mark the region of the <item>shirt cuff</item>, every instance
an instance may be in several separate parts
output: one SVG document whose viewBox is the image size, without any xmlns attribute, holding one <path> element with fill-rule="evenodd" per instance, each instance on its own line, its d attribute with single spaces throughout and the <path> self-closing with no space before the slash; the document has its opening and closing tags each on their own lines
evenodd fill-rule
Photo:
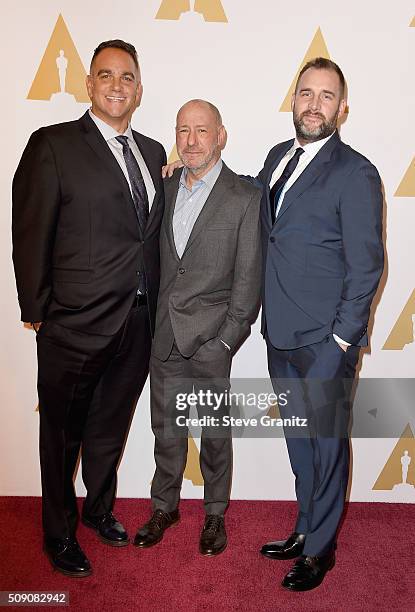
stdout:
<svg viewBox="0 0 415 612">
<path fill-rule="evenodd" d="M 346 346 L 351 346 L 351 343 L 349 343 L 345 341 L 335 334 L 333 334 L 333 338 L 334 338 L 336 342 L 342 344 Z"/>
<path fill-rule="evenodd" d="M 220 343 L 221 341 L 223 345 L 230 351 L 231 351 L 231 349 L 229 345 L 221 339 L 220 338 Z"/>
</svg>

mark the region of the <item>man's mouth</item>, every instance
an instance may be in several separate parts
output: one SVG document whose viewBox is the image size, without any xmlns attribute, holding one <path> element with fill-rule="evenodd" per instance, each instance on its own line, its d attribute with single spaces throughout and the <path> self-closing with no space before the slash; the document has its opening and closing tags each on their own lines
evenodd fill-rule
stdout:
<svg viewBox="0 0 415 612">
<path fill-rule="evenodd" d="M 324 121 L 324 117 L 321 115 L 320 114 L 304 113 L 302 117 L 302 118 L 306 118 L 304 117 L 314 120 L 319 119 Z"/>
<path fill-rule="evenodd" d="M 127 99 L 125 97 L 115 96 L 106 96 L 106 99 L 110 101 L 111 102 L 123 102 Z"/>
</svg>

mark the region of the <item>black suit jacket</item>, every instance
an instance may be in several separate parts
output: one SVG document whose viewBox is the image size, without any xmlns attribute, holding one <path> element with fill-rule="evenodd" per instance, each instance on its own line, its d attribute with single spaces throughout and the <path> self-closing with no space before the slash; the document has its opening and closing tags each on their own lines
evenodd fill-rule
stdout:
<svg viewBox="0 0 415 612">
<path fill-rule="evenodd" d="M 159 280 L 159 234 L 164 205 L 164 195 L 160 169 L 167 159 L 161 144 L 134 131 L 134 137 L 150 172 L 156 191 L 144 236 L 142 237 L 128 184 L 118 163 L 88 112 L 78 120 L 42 128 L 32 134 L 21 159 L 13 181 L 13 257 L 22 321 L 54 321 L 67 327 L 97 334 L 110 335 L 116 333 L 125 319 L 133 301 L 137 288 L 137 271 L 144 270 L 146 275 L 150 319 L 153 330 L 154 326 Z"/>
<path fill-rule="evenodd" d="M 281 208 L 274 224 L 271 217 L 269 184 L 274 170 L 293 144 L 293 140 L 278 144 L 269 153 L 262 169 L 256 180 L 263 188 L 261 207 L 263 254 L 263 330 L 276 348 L 292 349 L 318 342 L 331 332 L 353 345 L 367 345 L 367 327 L 371 303 L 383 271 L 382 210 L 383 200 L 380 177 L 375 167 L 363 156 L 341 141 L 337 132 L 325 144 L 285 194 Z"/>
</svg>

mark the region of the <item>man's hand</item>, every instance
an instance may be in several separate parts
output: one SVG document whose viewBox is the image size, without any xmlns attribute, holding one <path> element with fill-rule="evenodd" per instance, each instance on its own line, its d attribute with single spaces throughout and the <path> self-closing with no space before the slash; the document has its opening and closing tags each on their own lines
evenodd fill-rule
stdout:
<svg viewBox="0 0 415 612">
<path fill-rule="evenodd" d="M 173 174 L 174 170 L 178 168 L 182 168 L 184 164 L 179 160 L 176 160 L 176 161 L 169 163 L 162 167 L 162 178 L 166 178 L 167 175 L 170 178 Z"/>
<path fill-rule="evenodd" d="M 37 334 L 43 322 L 31 322 L 30 324 L 33 329 L 34 329 Z"/>
<path fill-rule="evenodd" d="M 345 352 L 347 351 L 348 347 L 348 345 L 338 342 L 337 342 L 340 348 Z"/>
</svg>

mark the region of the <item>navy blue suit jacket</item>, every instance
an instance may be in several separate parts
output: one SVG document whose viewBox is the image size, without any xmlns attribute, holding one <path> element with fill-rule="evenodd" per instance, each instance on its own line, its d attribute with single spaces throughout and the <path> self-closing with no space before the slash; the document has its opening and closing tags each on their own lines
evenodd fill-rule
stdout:
<svg viewBox="0 0 415 612">
<path fill-rule="evenodd" d="M 272 224 L 269 194 L 269 183 L 273 172 L 282 158 L 293 145 L 293 140 L 280 143 L 271 149 L 256 180 L 263 188 L 261 210 L 263 253 L 263 333 L 267 332 L 270 341 L 277 348 L 292 349 L 318 342 L 331 332 L 348 342 L 360 346 L 367 346 L 367 327 L 371 303 L 383 271 L 382 209 L 383 200 L 380 177 L 375 167 L 363 156 L 341 141 L 336 131 L 285 194 L 276 222 Z"/>
</svg>

